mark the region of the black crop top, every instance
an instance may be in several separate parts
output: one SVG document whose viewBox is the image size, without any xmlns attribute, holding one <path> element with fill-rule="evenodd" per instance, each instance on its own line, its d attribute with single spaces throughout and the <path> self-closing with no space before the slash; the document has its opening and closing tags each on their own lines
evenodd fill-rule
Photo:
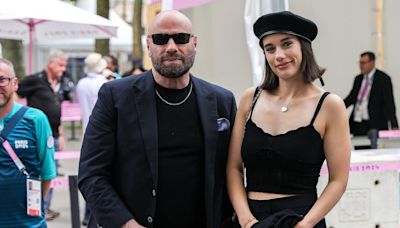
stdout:
<svg viewBox="0 0 400 228">
<path fill-rule="evenodd" d="M 264 192 L 282 194 L 290 194 L 315 193 L 321 167 L 325 159 L 323 144 L 323 140 L 313 126 L 314 121 L 320 109 L 324 99 L 329 93 L 325 92 L 320 99 L 310 124 L 290 131 L 284 134 L 274 135 L 266 133 L 252 121 L 251 116 L 258 96 L 256 96 L 250 110 L 249 118 L 246 125 L 241 151 L 241 155 L 246 169 L 247 191 Z M 255 95 L 259 92 L 257 89 Z"/>
</svg>

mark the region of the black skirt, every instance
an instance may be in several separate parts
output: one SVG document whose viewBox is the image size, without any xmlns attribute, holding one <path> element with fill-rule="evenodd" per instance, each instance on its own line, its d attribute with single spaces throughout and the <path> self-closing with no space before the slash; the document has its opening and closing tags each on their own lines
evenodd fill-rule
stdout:
<svg viewBox="0 0 400 228">
<path fill-rule="evenodd" d="M 305 194 L 281 198 L 269 200 L 256 200 L 248 199 L 248 203 L 252 214 L 256 217 L 259 222 L 253 225 L 252 228 L 265 228 L 270 227 L 289 228 L 293 228 L 296 223 L 302 219 L 315 203 L 317 199 L 317 195 L 313 193 L 311 194 Z M 326 228 L 326 224 L 323 218 L 314 228 Z M 236 227 L 240 227 L 240 224 L 236 220 Z"/>
</svg>

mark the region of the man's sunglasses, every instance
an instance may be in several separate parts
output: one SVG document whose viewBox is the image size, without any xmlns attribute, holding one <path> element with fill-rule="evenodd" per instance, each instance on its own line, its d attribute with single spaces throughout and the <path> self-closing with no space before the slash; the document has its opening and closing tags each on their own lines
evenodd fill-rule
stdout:
<svg viewBox="0 0 400 228">
<path fill-rule="evenodd" d="M 192 34 L 184 33 L 177 33 L 175 34 L 155 34 L 151 35 L 151 37 L 153 41 L 154 44 L 159 45 L 163 45 L 167 44 L 170 38 L 172 38 L 174 40 L 175 44 L 186 44 L 191 40 L 189 39 L 193 36 Z"/>
</svg>

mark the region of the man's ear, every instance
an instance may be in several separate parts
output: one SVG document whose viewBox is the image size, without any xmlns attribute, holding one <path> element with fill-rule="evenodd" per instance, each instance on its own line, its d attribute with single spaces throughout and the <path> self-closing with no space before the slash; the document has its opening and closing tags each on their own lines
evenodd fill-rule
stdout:
<svg viewBox="0 0 400 228">
<path fill-rule="evenodd" d="M 18 78 L 15 78 L 13 84 L 14 82 L 14 91 L 16 92 L 18 90 L 18 86 L 19 82 Z"/>
<path fill-rule="evenodd" d="M 197 37 L 195 34 L 193 37 L 193 42 L 195 49 L 197 46 Z"/>
<path fill-rule="evenodd" d="M 148 51 L 150 47 L 150 39 L 148 36 L 146 39 L 146 44 Z"/>
</svg>

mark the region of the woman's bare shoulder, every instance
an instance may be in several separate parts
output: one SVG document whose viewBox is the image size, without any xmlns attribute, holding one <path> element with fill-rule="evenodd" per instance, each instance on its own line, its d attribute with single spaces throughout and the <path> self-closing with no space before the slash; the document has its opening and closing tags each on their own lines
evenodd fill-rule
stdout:
<svg viewBox="0 0 400 228">
<path fill-rule="evenodd" d="M 238 106 L 239 111 L 243 111 L 243 112 L 247 113 L 254 98 L 257 86 L 256 88 L 256 86 L 252 86 L 254 87 L 247 88 L 242 94 L 240 98 L 239 107 Z"/>
</svg>

